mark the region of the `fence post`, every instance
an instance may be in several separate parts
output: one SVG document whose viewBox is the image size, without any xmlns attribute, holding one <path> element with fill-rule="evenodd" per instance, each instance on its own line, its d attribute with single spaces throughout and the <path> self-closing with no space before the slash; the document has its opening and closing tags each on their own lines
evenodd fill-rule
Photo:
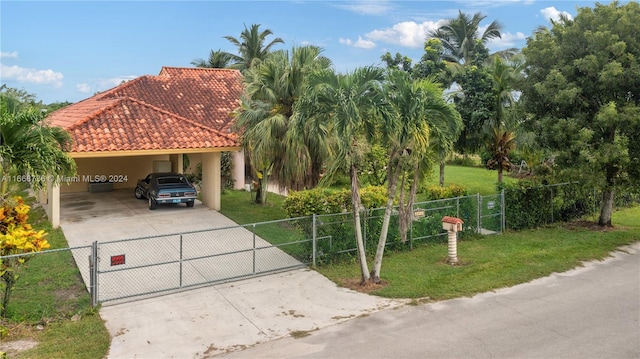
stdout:
<svg viewBox="0 0 640 359">
<path fill-rule="evenodd" d="M 312 263 L 313 267 L 316 267 L 316 263 L 317 243 L 317 226 L 316 228 L 317 222 L 317 214 L 313 213 L 312 224 Z"/>
<path fill-rule="evenodd" d="M 597 212 L 597 190 L 594 186 L 593 193 L 593 210 L 592 214 L 598 213 Z"/>
<path fill-rule="evenodd" d="M 409 235 L 409 249 L 412 250 L 413 250 L 413 231 L 414 223 L 417 221 L 412 220 L 409 229 L 410 234 Z M 414 214 L 416 210 L 416 205 L 415 202 L 412 206 L 412 210 Z M 398 227 L 399 225 L 400 219 L 398 215 Z"/>
<path fill-rule="evenodd" d="M 362 215 L 360 217 L 361 222 L 361 227 L 363 231 L 363 244 L 366 254 L 367 240 L 367 226 L 369 222 L 368 219 L 368 211 L 361 211 Z M 363 218 L 364 220 L 364 226 L 363 223 Z"/>
<path fill-rule="evenodd" d="M 252 274 L 256 274 L 256 223 L 252 224 L 253 244 L 253 263 Z"/>
<path fill-rule="evenodd" d="M 505 192 L 504 187 L 501 192 L 501 233 L 503 233 L 506 229 L 506 209 L 505 207 L 506 203 L 505 196 Z"/>
<path fill-rule="evenodd" d="M 549 223 L 554 223 L 554 216 L 553 211 L 554 213 L 553 202 L 553 187 L 550 187 L 550 204 L 551 222 Z"/>
<path fill-rule="evenodd" d="M 481 234 L 482 223 L 481 224 L 482 204 L 482 198 L 480 194 L 478 192 L 477 194 L 477 233 L 480 234 Z"/>
<path fill-rule="evenodd" d="M 91 303 L 92 307 L 97 306 L 99 300 L 98 295 L 98 274 L 97 276 L 98 268 L 98 256 L 97 241 L 93 241 L 91 249 L 91 253 L 89 256 L 89 266 L 90 290 Z"/>
<path fill-rule="evenodd" d="M 183 238 L 182 233 L 179 238 L 179 287 L 182 288 L 183 284 Z"/>
</svg>

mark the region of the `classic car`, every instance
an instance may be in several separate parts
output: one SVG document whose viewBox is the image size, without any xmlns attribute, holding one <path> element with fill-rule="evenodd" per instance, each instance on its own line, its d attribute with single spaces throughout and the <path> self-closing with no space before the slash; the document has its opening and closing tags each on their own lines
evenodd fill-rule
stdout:
<svg viewBox="0 0 640 359">
<path fill-rule="evenodd" d="M 184 175 L 177 173 L 151 173 L 144 179 L 138 180 L 135 190 L 135 197 L 139 199 L 147 198 L 150 210 L 156 209 L 158 204 L 165 204 L 186 203 L 186 207 L 193 207 L 197 194 L 196 188 L 190 183 Z"/>
</svg>

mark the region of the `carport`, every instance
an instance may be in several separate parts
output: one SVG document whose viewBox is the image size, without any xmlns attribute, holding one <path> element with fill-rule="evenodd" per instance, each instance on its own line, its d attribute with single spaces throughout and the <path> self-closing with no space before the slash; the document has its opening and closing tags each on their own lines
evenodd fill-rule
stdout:
<svg viewBox="0 0 640 359">
<path fill-rule="evenodd" d="M 149 172 L 193 172 L 199 162 L 202 168 L 201 199 L 205 206 L 216 210 L 220 210 L 221 170 L 221 153 L 227 151 L 232 153 L 233 175 L 235 188 L 244 188 L 244 156 L 236 135 L 231 130 L 232 111 L 238 106 L 242 88 L 242 76 L 238 70 L 164 67 L 158 76 L 145 75 L 52 113 L 47 119 L 50 125 L 62 127 L 70 133 L 73 141 L 69 154 L 76 162 L 78 175 L 68 178 L 59 178 L 49 183 L 46 193 L 40 193 L 39 200 L 43 203 L 54 227 L 60 226 L 61 193 L 97 192 L 127 189 L 133 190 L 138 179 L 144 178 Z"/>
</svg>

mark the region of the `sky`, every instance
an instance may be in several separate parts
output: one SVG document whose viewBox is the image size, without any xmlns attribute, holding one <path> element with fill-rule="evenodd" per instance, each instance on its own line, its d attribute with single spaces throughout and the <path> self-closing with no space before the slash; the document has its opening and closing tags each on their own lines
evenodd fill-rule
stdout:
<svg viewBox="0 0 640 359">
<path fill-rule="evenodd" d="M 0 0 L 0 83 L 35 95 L 37 100 L 47 104 L 66 101 L 76 102 L 141 75 L 157 75 L 163 66 L 192 67 L 191 61 L 207 58 L 212 49 L 236 53 L 236 49 L 224 36 L 238 37 L 244 28 L 259 23 L 261 30 L 269 29 L 274 33 L 266 41 L 279 37 L 285 41 L 272 49 L 288 49 L 309 44 L 322 47 L 324 56 L 330 58 L 336 71 L 347 72 L 362 66 L 382 66 L 380 57 L 387 52 L 404 54 L 417 62 L 423 54 L 423 45 L 429 31 L 442 25 L 446 20 L 457 16 L 459 11 L 472 15 L 479 12 L 486 16 L 480 26 L 487 27 L 494 19 L 502 25 L 502 38 L 488 43 L 491 51 L 524 47 L 527 39 L 540 26 L 550 26 L 550 19 L 558 19 L 561 14 L 574 18 L 578 7 L 595 7 L 595 1 L 577 0 L 479 0 L 421 1 L 361 0 L 323 1 L 313 0 L 267 1 L 22 1 Z"/>
</svg>

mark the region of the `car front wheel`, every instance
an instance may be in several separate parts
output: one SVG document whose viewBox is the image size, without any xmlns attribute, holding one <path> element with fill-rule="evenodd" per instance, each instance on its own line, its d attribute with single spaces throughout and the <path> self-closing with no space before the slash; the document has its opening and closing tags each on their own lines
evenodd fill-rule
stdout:
<svg viewBox="0 0 640 359">
<path fill-rule="evenodd" d="M 186 206 L 191 208 L 192 207 L 194 206 L 194 201 L 188 201 L 190 202 L 186 202 Z"/>
<path fill-rule="evenodd" d="M 149 208 L 151 210 L 155 210 L 157 207 L 157 203 L 150 197 L 148 198 Z"/>
<path fill-rule="evenodd" d="M 136 187 L 135 192 L 135 196 L 137 199 L 141 199 L 145 196 L 142 188 L 138 187 Z"/>
</svg>

